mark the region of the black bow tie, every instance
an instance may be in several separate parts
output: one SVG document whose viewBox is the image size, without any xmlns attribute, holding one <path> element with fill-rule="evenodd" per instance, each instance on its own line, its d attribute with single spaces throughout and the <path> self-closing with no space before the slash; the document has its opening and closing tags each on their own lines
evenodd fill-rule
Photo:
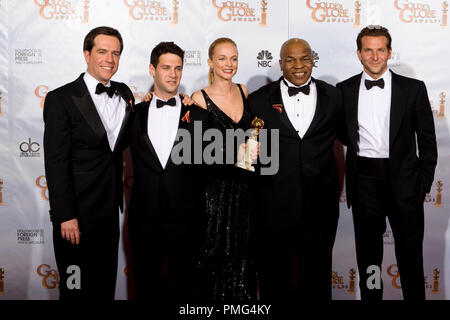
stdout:
<svg viewBox="0 0 450 320">
<path fill-rule="evenodd" d="M 310 88 L 311 80 L 308 84 L 301 87 L 293 87 L 289 86 L 285 80 L 283 79 L 284 84 L 288 87 L 288 94 L 289 96 L 293 96 L 301 92 L 306 95 L 309 95 L 310 91 Z"/>
<path fill-rule="evenodd" d="M 385 85 L 384 79 L 382 78 L 380 78 L 380 79 L 372 81 L 373 80 L 367 80 L 366 78 L 365 83 L 366 89 L 369 90 L 373 87 L 376 86 L 381 87 L 379 88 L 383 89 Z"/>
<path fill-rule="evenodd" d="M 177 105 L 176 104 L 176 100 L 175 97 L 173 97 L 167 101 L 162 101 L 164 100 L 157 99 L 156 104 L 157 108 L 160 108 L 166 105 L 173 106 Z"/>
<path fill-rule="evenodd" d="M 96 94 L 100 94 L 104 92 L 106 92 L 109 97 L 112 98 L 116 91 L 116 85 L 113 83 L 111 83 L 109 87 L 104 86 L 102 83 L 98 83 L 96 87 L 96 91 L 95 92 Z"/>
</svg>

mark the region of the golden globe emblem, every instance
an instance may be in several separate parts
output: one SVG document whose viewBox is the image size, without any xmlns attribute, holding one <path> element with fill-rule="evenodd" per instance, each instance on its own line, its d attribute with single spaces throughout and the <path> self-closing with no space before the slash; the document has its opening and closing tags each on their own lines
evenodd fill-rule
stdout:
<svg viewBox="0 0 450 320">
<path fill-rule="evenodd" d="M 355 294 L 355 284 L 356 272 L 354 268 L 351 268 L 349 271 L 349 286 L 347 292 L 350 294 Z"/>
<path fill-rule="evenodd" d="M 4 292 L 4 269 L 2 268 L 0 268 L 0 294 L 3 294 Z"/>
<path fill-rule="evenodd" d="M 171 24 L 173 25 L 177 25 L 178 23 L 179 11 L 178 13 L 179 6 L 179 2 L 178 0 L 174 0 L 172 1 L 173 9 L 173 16 Z"/>
<path fill-rule="evenodd" d="M 59 275 L 57 271 L 53 269 L 48 265 L 46 264 L 41 264 L 37 269 L 37 273 L 41 278 L 42 276 L 42 286 L 46 288 L 47 289 L 54 289 L 58 287 L 59 285 Z"/>
<path fill-rule="evenodd" d="M 445 0 L 442 4 L 442 20 L 441 27 L 447 27 L 448 11 L 448 2 L 446 1 Z"/>
<path fill-rule="evenodd" d="M 436 186 L 436 192 L 437 190 L 436 196 L 436 200 L 434 204 L 435 207 L 442 207 L 442 200 L 443 182 L 441 181 L 437 181 Z"/>
<path fill-rule="evenodd" d="M 267 24 L 267 1 L 263 0 L 261 0 L 261 19 L 259 25 L 262 26 L 266 26 Z"/>
<path fill-rule="evenodd" d="M 440 97 L 439 108 L 439 112 L 437 116 L 440 119 L 444 119 L 445 117 L 445 102 L 446 94 L 445 92 L 441 92 L 439 96 Z"/>
<path fill-rule="evenodd" d="M 439 276 L 440 272 L 439 268 L 435 268 L 433 271 L 433 285 L 432 294 L 440 294 L 439 287 Z"/>
<path fill-rule="evenodd" d="M 355 27 L 359 27 L 360 25 L 360 18 L 361 6 L 361 2 L 359 1 L 355 1 L 355 20 L 353 26 Z"/>
<path fill-rule="evenodd" d="M 3 200 L 3 179 L 0 179 L 0 206 L 3 206 L 4 205 Z"/>
</svg>

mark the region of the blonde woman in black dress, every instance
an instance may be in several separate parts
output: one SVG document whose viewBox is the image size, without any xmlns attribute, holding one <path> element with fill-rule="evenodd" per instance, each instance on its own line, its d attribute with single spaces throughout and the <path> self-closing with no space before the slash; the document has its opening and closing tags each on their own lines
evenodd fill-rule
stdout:
<svg viewBox="0 0 450 320">
<path fill-rule="evenodd" d="M 252 262 L 249 253 L 249 241 L 251 214 L 250 184 L 252 177 L 250 173 L 233 165 L 225 164 L 212 169 L 206 186 L 205 239 L 198 261 L 198 266 L 206 278 L 208 297 L 216 301 L 240 301 L 255 299 L 255 278 L 252 268 Z M 224 138 L 226 129 L 241 129 L 245 131 L 250 127 L 252 118 L 247 105 L 248 90 L 244 84 L 236 84 L 232 80 L 238 69 L 238 51 L 235 42 L 228 38 L 218 38 L 210 45 L 208 63 L 210 67 L 209 76 L 209 86 L 193 93 L 192 98 L 196 104 L 208 110 L 212 119 L 213 126 L 221 131 Z M 244 145 L 240 144 L 241 152 Z M 253 160 L 257 157 L 253 154 Z"/>
</svg>

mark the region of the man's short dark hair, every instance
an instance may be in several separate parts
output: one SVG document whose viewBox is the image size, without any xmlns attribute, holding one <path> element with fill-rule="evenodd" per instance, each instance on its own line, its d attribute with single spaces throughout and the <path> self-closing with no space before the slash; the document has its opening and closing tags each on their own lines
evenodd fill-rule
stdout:
<svg viewBox="0 0 450 320">
<path fill-rule="evenodd" d="M 375 37 L 379 36 L 383 36 L 387 38 L 387 49 L 391 51 L 391 46 L 392 40 L 391 36 L 389 33 L 388 29 L 379 25 L 369 25 L 362 29 L 358 35 L 356 40 L 357 44 L 358 51 L 361 51 L 362 47 L 362 38 L 365 36 L 371 36 Z"/>
<path fill-rule="evenodd" d="M 91 52 L 92 49 L 94 45 L 94 41 L 97 36 L 100 35 L 104 35 L 116 37 L 119 40 L 120 44 L 120 53 L 122 53 L 123 49 L 123 41 L 121 35 L 118 30 L 115 29 L 107 26 L 101 26 L 91 30 L 86 36 L 84 40 L 83 51 L 87 51 Z"/>
<path fill-rule="evenodd" d="M 177 55 L 181 58 L 182 62 L 184 61 L 184 51 L 177 45 L 173 42 L 160 42 L 159 44 L 154 47 L 151 53 L 150 62 L 156 69 L 158 62 L 159 64 L 159 57 L 164 54 L 169 53 L 171 53 Z"/>
</svg>

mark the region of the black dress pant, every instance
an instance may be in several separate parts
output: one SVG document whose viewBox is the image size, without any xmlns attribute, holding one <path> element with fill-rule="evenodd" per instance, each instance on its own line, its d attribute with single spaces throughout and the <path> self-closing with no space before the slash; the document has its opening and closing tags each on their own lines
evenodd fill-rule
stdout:
<svg viewBox="0 0 450 320">
<path fill-rule="evenodd" d="M 60 300 L 76 300 L 80 299 L 87 300 L 93 299 L 98 300 L 113 300 L 115 296 L 118 258 L 118 246 L 120 233 L 118 212 L 115 212 L 112 216 L 96 223 L 95 227 L 91 225 L 84 225 L 82 221 L 78 220 L 81 233 L 80 242 L 78 245 L 72 243 L 62 238 L 60 225 L 53 226 L 53 240 L 55 255 L 58 271 L 60 278 L 59 288 L 60 292 Z M 75 266 L 79 268 L 80 281 L 81 285 L 79 289 L 74 286 L 76 282 L 74 269 L 68 269 L 69 266 Z"/>
<path fill-rule="evenodd" d="M 198 286 L 194 261 L 194 255 L 197 249 L 196 240 L 199 234 L 194 231 L 193 227 L 187 224 L 173 224 L 160 222 L 142 223 L 130 222 L 130 237 L 131 243 L 135 293 L 135 299 L 153 304 L 182 303 L 190 301 L 195 301 L 198 296 L 197 290 Z"/>
<path fill-rule="evenodd" d="M 381 270 L 383 254 L 383 235 L 386 229 L 386 217 L 388 218 L 393 233 L 395 245 L 395 251 L 404 300 L 425 300 L 425 295 L 423 261 L 424 214 L 423 207 L 423 198 L 420 194 L 414 206 L 418 209 L 405 212 L 396 204 L 387 175 L 387 160 L 373 159 L 364 158 L 362 165 L 360 160 L 359 172 L 354 190 L 353 205 L 353 217 L 355 236 L 357 262 L 360 276 L 361 300 L 382 300 L 383 286 L 380 278 L 381 287 L 377 288 L 367 284 L 367 280 L 374 272 L 367 272 L 368 266 L 376 266 Z"/>
<path fill-rule="evenodd" d="M 260 301 L 267 302 L 298 303 L 305 300 L 324 301 L 331 300 L 332 292 L 331 276 L 332 272 L 332 253 L 337 227 L 338 215 L 324 218 L 317 214 L 315 216 L 322 220 L 322 224 L 315 224 L 304 223 L 294 228 L 266 229 L 258 236 L 257 253 L 257 264 L 259 284 Z"/>
</svg>

